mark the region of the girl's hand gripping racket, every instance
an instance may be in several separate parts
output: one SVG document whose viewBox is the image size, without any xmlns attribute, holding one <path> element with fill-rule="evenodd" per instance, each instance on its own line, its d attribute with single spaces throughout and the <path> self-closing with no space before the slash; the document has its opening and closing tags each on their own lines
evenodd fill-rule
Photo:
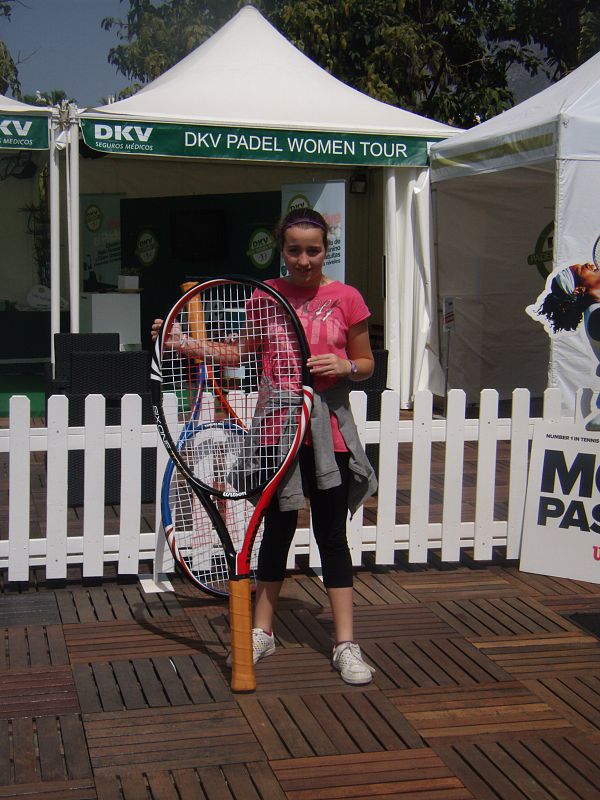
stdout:
<svg viewBox="0 0 600 800">
<path fill-rule="evenodd" d="M 242 277 L 211 279 L 188 290 L 168 313 L 157 340 L 153 359 L 151 388 L 156 423 L 165 447 L 221 543 L 228 569 L 233 671 L 231 685 L 233 691 L 254 691 L 255 683 L 252 649 L 251 594 L 249 576 L 252 547 L 264 514 L 286 472 L 296 456 L 307 429 L 311 411 L 313 392 L 306 362 L 310 354 L 302 327 L 291 305 L 270 286 Z M 258 400 L 247 431 L 233 419 L 197 423 L 198 387 L 192 385 L 200 361 L 223 392 L 248 388 L 248 373 L 258 388 Z M 163 409 L 163 394 L 174 393 L 179 400 L 175 431 L 168 428 Z M 168 538 L 171 551 L 187 575 L 192 571 L 178 545 L 176 527 Z M 204 323 L 195 327 L 189 317 L 200 307 Z M 183 332 L 188 329 L 202 332 L 199 339 Z M 239 545 L 234 544 L 235 532 L 244 532 Z"/>
</svg>

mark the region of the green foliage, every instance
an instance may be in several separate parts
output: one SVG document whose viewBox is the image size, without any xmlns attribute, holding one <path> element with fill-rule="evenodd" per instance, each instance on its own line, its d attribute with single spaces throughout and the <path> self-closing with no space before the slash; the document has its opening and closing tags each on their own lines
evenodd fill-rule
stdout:
<svg viewBox="0 0 600 800">
<path fill-rule="evenodd" d="M 497 114 L 514 102 L 508 86 L 507 71 L 512 64 L 520 64 L 534 73 L 540 66 L 539 58 L 530 46 L 516 43 L 514 39 L 514 4 L 509 0 L 378 0 L 367 4 L 358 0 L 330 3 L 323 0 L 281 3 L 273 16 L 279 28 L 306 54 L 345 82 L 378 99 L 439 120 L 466 127 Z"/>
<path fill-rule="evenodd" d="M 66 102 L 77 102 L 72 98 L 67 98 L 67 95 L 65 91 L 61 89 L 54 89 L 47 91 L 42 91 L 38 92 L 34 95 L 30 95 L 26 94 L 21 97 L 22 101 L 31 105 L 44 106 L 52 105 L 55 106 L 59 106 Z"/>
<path fill-rule="evenodd" d="M 8 87 L 15 96 L 19 96 L 20 86 L 18 79 L 18 73 L 17 68 L 4 42 L 0 41 L 0 85 L 0 92 L 5 94 Z"/>
<path fill-rule="evenodd" d="M 156 6 L 151 0 L 129 0 L 129 9 L 126 19 L 105 18 L 101 25 L 106 30 L 115 30 L 122 43 L 109 51 L 108 59 L 127 79 L 145 84 L 154 79 L 183 58 L 208 38 L 236 12 L 238 3 L 231 0 L 215 0 L 204 2 L 197 0 L 169 0 Z"/>
</svg>

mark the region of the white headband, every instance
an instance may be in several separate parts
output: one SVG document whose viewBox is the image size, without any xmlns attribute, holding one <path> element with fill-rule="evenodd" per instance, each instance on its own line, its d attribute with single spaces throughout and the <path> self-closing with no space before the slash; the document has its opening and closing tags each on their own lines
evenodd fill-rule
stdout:
<svg viewBox="0 0 600 800">
<path fill-rule="evenodd" d="M 559 272 L 554 279 L 566 295 L 573 295 L 575 291 L 575 278 L 573 272 L 570 268 L 566 268 Z"/>
</svg>

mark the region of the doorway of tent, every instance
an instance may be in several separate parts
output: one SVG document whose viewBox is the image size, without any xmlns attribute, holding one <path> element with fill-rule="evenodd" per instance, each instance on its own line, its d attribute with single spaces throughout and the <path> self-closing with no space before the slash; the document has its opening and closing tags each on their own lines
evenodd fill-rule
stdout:
<svg viewBox="0 0 600 800">
<path fill-rule="evenodd" d="M 279 275 L 279 257 L 272 232 L 280 214 L 281 196 L 279 192 L 256 193 L 123 199 L 121 203 L 122 272 L 139 274 L 141 334 L 142 347 L 147 350 L 151 347 L 149 332 L 153 319 L 164 315 L 181 294 L 180 286 L 184 281 L 231 274 L 246 275 L 262 280 Z"/>
</svg>

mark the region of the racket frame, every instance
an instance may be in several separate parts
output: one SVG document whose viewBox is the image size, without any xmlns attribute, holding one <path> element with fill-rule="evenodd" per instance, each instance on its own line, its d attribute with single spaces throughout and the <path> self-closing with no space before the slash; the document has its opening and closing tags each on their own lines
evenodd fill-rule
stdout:
<svg viewBox="0 0 600 800">
<path fill-rule="evenodd" d="M 252 548 L 263 517 L 281 481 L 297 454 L 308 429 L 314 395 L 311 376 L 307 364 L 310 352 L 303 327 L 290 303 L 271 286 L 251 278 L 233 275 L 210 279 L 191 288 L 174 304 L 164 321 L 156 341 L 151 371 L 151 396 L 156 425 L 162 441 L 176 467 L 183 475 L 206 511 L 222 544 L 229 571 L 229 596 L 232 662 L 232 674 L 231 687 L 234 692 L 250 692 L 256 689 L 252 648 L 251 596 L 249 575 Z M 301 362 L 302 402 L 298 425 L 292 444 L 277 471 L 261 486 L 253 487 L 252 491 L 218 491 L 198 481 L 182 458 L 169 430 L 162 406 L 162 352 L 164 339 L 180 311 L 197 294 L 227 283 L 245 284 L 269 296 L 281 305 L 287 313 L 299 345 Z M 258 499 L 246 530 L 242 547 L 236 552 L 229 533 L 213 499 L 219 497 L 230 500 L 247 499 L 257 495 Z M 179 564 L 183 563 L 173 536 L 169 545 Z M 209 423 L 205 426 L 220 426 L 219 422 Z"/>
</svg>

